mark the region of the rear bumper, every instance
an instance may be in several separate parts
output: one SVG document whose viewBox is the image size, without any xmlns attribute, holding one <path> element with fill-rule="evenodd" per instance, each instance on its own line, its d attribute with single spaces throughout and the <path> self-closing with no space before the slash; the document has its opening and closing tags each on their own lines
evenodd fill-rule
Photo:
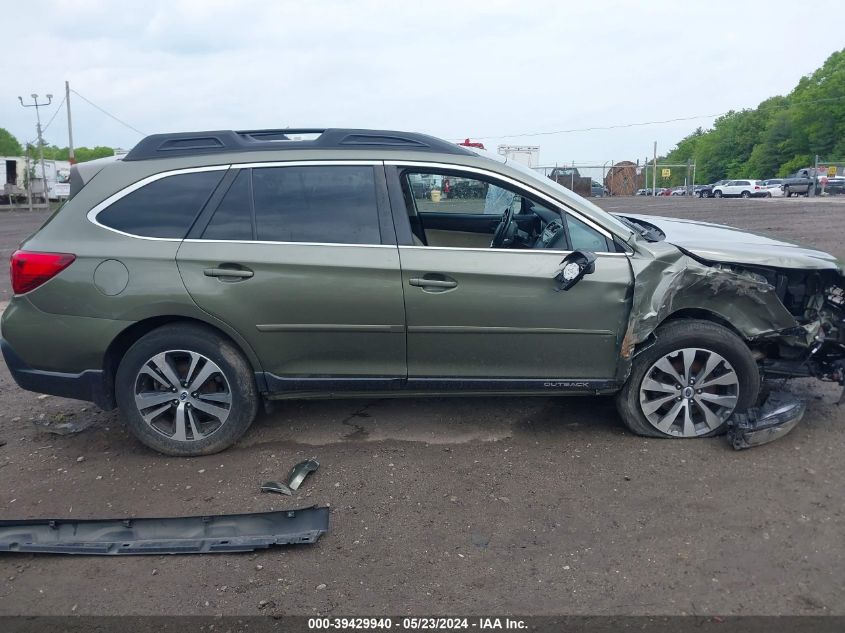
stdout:
<svg viewBox="0 0 845 633">
<path fill-rule="evenodd" d="M 86 370 L 79 373 L 68 373 L 33 369 L 14 351 L 8 342 L 0 338 L 0 349 L 11 374 L 16 383 L 23 389 L 40 393 L 93 402 L 106 411 L 115 407 L 113 392 L 103 370 Z"/>
</svg>

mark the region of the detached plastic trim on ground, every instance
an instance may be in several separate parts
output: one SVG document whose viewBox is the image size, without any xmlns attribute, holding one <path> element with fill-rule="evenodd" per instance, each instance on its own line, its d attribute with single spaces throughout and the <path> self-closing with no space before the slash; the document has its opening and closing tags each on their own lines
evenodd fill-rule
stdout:
<svg viewBox="0 0 845 633">
<path fill-rule="evenodd" d="M 774 441 L 788 434 L 802 419 L 806 408 L 805 403 L 791 394 L 784 392 L 771 392 L 762 406 L 749 409 L 745 414 L 734 414 L 728 422 L 727 440 L 735 450 L 742 450 Z"/>
</svg>

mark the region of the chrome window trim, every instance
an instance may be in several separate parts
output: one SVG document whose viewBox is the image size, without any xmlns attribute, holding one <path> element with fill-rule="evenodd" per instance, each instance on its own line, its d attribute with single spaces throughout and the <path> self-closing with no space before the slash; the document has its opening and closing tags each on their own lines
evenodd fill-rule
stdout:
<svg viewBox="0 0 845 633">
<path fill-rule="evenodd" d="M 120 235 L 137 239 L 155 241 L 174 242 L 191 241 L 180 238 L 170 238 L 143 236 L 118 230 L 100 223 L 96 218 L 100 213 L 112 204 L 148 184 L 167 177 L 184 174 L 247 168 L 275 167 L 318 166 L 368 165 L 375 166 L 384 165 L 383 161 L 377 160 L 324 160 L 316 159 L 310 160 L 235 163 L 175 169 L 161 172 L 144 178 L 116 192 L 92 208 L 87 214 L 88 221 L 101 228 Z M 294 244 L 326 245 L 319 243 L 291 242 L 257 242 L 261 243 Z M 385 245 L 339 244 L 351 246 L 394 246 Z M 197 240 L 212 242 L 228 242 L 228 240 Z M 232 242 L 241 242 L 236 239 Z"/>
<path fill-rule="evenodd" d="M 567 255 L 575 251 L 563 250 L 531 249 L 510 249 L 492 248 L 470 247 L 450 247 L 409 245 L 399 245 L 398 249 L 431 250 L 440 250 L 459 251 L 482 252 L 516 253 L 521 254 L 550 254 Z M 599 251 L 594 254 L 600 257 L 628 257 L 629 253 L 623 253 Z"/>
<path fill-rule="evenodd" d="M 333 166 L 354 165 L 368 165 L 372 166 L 387 165 L 460 170 L 496 178 L 528 191 L 586 223 L 612 241 L 614 236 L 604 228 L 552 197 L 522 182 L 489 170 L 452 163 L 396 160 L 328 160 L 308 160 L 232 163 L 170 170 L 148 176 L 116 192 L 92 208 L 87 214 L 87 219 L 93 224 L 108 231 L 131 238 L 150 241 L 204 243 L 216 243 L 321 246 L 376 248 L 398 248 L 395 244 L 371 244 L 240 240 L 210 240 L 195 238 L 186 239 L 143 236 L 118 230 L 100 223 L 97 219 L 98 214 L 115 202 L 146 185 L 166 177 L 191 173 L 251 168 L 323 165 Z M 566 255 L 572 252 L 567 250 L 476 248 L 466 247 L 408 246 L 400 244 L 399 248 L 480 252 L 545 253 Z M 628 252 L 622 253 L 600 251 L 595 254 L 602 256 L 629 256 Z"/>
<path fill-rule="evenodd" d="M 379 160 L 365 159 L 358 160 L 352 159 L 342 160 L 322 159 L 313 159 L 309 160 L 278 161 L 266 162 L 232 163 L 230 166 L 234 168 L 252 168 L 275 167 L 291 167 L 316 165 L 325 166 L 378 166 L 383 165 L 384 161 Z"/>
<path fill-rule="evenodd" d="M 523 189 L 548 202 L 567 213 L 571 214 L 612 241 L 615 236 L 603 227 L 584 215 L 568 206 L 559 200 L 540 191 L 525 183 L 491 170 L 452 163 L 443 163 L 422 161 L 386 160 L 383 164 L 391 166 L 399 166 L 420 167 L 436 169 L 453 169 L 482 175 L 501 180 L 519 188 Z"/>
<path fill-rule="evenodd" d="M 104 225 L 98 221 L 97 216 L 110 205 L 148 184 L 167 177 L 185 174 L 228 170 L 231 166 L 230 164 L 188 168 L 160 172 L 144 178 L 118 191 L 93 207 L 87 214 L 87 219 L 93 224 L 108 231 L 125 236 L 145 240 L 175 242 L 181 242 L 183 238 L 170 238 L 143 236 L 129 233 Z"/>
<path fill-rule="evenodd" d="M 327 246 L 350 247 L 375 248 L 396 248 L 396 244 L 368 244 L 346 243 L 301 242 L 277 241 L 247 240 L 223 240 L 215 239 L 187 238 L 183 240 L 177 240 L 187 243 L 204 243 L 249 244 L 278 245 L 297 246 Z"/>
</svg>

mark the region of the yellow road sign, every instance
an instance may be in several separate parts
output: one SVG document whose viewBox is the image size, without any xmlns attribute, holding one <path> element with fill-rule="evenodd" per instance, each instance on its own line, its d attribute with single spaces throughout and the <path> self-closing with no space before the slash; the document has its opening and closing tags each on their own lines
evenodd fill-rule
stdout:
<svg viewBox="0 0 845 633">
<path fill-rule="evenodd" d="M 671 174 L 671 169 L 669 168 L 663 168 L 662 171 L 662 177 L 665 178 L 669 178 Z"/>
<path fill-rule="evenodd" d="M 835 165 L 828 166 L 826 174 L 830 177 L 836 177 L 837 169 Z"/>
</svg>

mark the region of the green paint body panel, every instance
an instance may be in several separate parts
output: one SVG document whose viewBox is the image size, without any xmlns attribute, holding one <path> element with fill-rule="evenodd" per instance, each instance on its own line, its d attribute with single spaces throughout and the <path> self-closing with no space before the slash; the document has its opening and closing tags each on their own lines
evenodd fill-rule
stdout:
<svg viewBox="0 0 845 633">
<path fill-rule="evenodd" d="M 567 292 L 556 292 L 554 279 L 564 254 L 550 251 L 442 250 L 419 247 L 400 247 L 408 328 L 408 373 L 410 377 L 610 378 L 615 374 L 621 337 L 630 309 L 631 270 L 625 255 L 599 257 L 595 271 Z M 409 285 L 412 278 L 439 273 L 454 279 L 458 286 L 445 291 L 432 291 Z"/>
<path fill-rule="evenodd" d="M 178 265 L 188 291 L 199 306 L 238 330 L 256 352 L 265 370 L 279 376 L 370 376 L 405 377 L 405 355 L 404 312 L 397 247 L 383 247 L 255 243 L 215 243 L 199 241 L 184 241 L 178 253 Z M 204 275 L 203 269 L 234 261 L 251 269 L 255 276 L 239 281 L 226 281 Z"/>
</svg>

